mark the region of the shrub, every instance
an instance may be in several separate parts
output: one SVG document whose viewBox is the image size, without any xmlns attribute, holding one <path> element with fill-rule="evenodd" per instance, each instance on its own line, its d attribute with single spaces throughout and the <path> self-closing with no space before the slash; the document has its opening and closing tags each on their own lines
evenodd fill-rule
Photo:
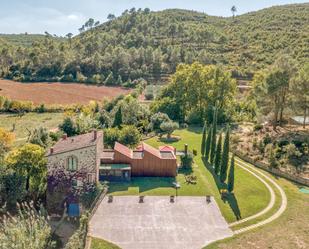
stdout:
<svg viewBox="0 0 309 249">
<path fill-rule="evenodd" d="M 112 148 L 114 147 L 115 143 L 115 142 L 119 141 L 120 133 L 118 128 L 109 128 L 104 130 L 104 142 L 105 146 Z"/>
<path fill-rule="evenodd" d="M 120 140 L 119 142 L 132 148 L 136 147 L 140 142 L 141 138 L 141 134 L 140 133 L 136 127 L 132 125 L 128 125 L 130 126 L 125 126 L 121 129 L 119 139 Z"/>
<path fill-rule="evenodd" d="M 4 222 L 0 224 L 0 242 L 1 248 L 20 248 L 43 249 L 49 249 L 54 248 L 54 244 L 51 240 L 51 228 L 48 223 L 47 219 L 45 215 L 45 211 L 42 207 L 40 211 L 36 211 L 32 204 L 22 204 L 18 210 L 18 215 L 13 217 L 9 215 L 4 218 Z"/>
<path fill-rule="evenodd" d="M 8 170 L 5 172 L 0 172 L 0 194 L 1 196 L 0 201 L 0 205 L 4 205 L 6 202 L 9 209 L 15 209 L 17 201 L 18 202 L 24 201 L 26 195 L 25 186 L 26 180 L 24 176 L 17 174 L 12 170 Z"/>
<path fill-rule="evenodd" d="M 39 105 L 36 109 L 35 108 L 36 112 L 41 113 L 43 113 L 47 111 L 47 109 L 46 109 L 44 104 Z"/>
<path fill-rule="evenodd" d="M 192 168 L 193 162 L 193 154 L 189 152 L 187 154 L 181 155 L 180 160 L 181 158 L 181 166 L 185 168 Z"/>
<path fill-rule="evenodd" d="M 148 100 L 153 100 L 154 98 L 154 94 L 151 92 L 146 92 L 145 95 L 145 99 Z"/>
<path fill-rule="evenodd" d="M 203 120 L 199 111 L 195 110 L 191 110 L 188 115 L 186 119 L 186 122 L 190 124 L 202 124 L 203 122 Z"/>
<path fill-rule="evenodd" d="M 289 144 L 285 146 L 284 147 L 284 151 L 286 154 L 287 158 L 291 159 L 295 157 L 297 158 L 302 156 L 302 154 L 297 148 L 295 145 L 296 144 L 290 143 L 292 144 Z"/>
<path fill-rule="evenodd" d="M 262 129 L 263 127 L 263 125 L 261 124 L 255 124 L 253 129 L 254 131 L 258 131 Z"/>
<path fill-rule="evenodd" d="M 42 147 L 46 148 L 48 144 L 49 140 L 49 134 L 46 128 L 40 127 L 34 129 L 29 136 L 28 140 L 30 143 L 40 145 Z"/>
<path fill-rule="evenodd" d="M 197 156 L 197 150 L 195 149 L 193 149 L 193 155 L 196 156 Z"/>
<path fill-rule="evenodd" d="M 55 142 L 56 142 L 60 139 L 63 134 L 61 131 L 56 131 L 58 132 L 50 132 L 49 135 L 52 141 Z"/>
<path fill-rule="evenodd" d="M 264 136 L 263 141 L 264 145 L 266 145 L 272 143 L 272 140 L 269 134 L 267 133 L 265 137 Z"/>
</svg>

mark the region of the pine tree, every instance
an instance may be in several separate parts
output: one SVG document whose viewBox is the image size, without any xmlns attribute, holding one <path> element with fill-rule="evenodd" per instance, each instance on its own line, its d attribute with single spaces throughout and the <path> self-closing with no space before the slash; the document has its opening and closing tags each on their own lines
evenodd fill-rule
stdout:
<svg viewBox="0 0 309 249">
<path fill-rule="evenodd" d="M 230 166 L 228 178 L 228 185 L 227 187 L 229 192 L 233 192 L 234 188 L 234 163 L 235 165 L 234 160 L 234 156 L 233 154 L 230 164 Z"/>
<path fill-rule="evenodd" d="M 201 149 L 201 155 L 203 156 L 205 152 L 206 138 L 207 126 L 205 121 L 203 128 L 202 136 Z"/>
<path fill-rule="evenodd" d="M 212 133 L 211 145 L 210 160 L 211 164 L 215 163 L 214 162 L 216 149 L 216 142 L 217 138 L 216 140 L 217 126 L 217 108 L 215 107 L 213 115 Z"/>
<path fill-rule="evenodd" d="M 122 124 L 122 112 L 121 108 L 122 109 L 120 105 L 116 113 L 115 114 L 113 125 L 113 127 L 120 127 Z"/>
<path fill-rule="evenodd" d="M 206 161 L 208 161 L 210 152 L 211 141 L 211 137 L 212 127 L 210 127 L 208 131 L 207 137 L 206 140 L 205 149 L 205 153 L 204 153 Z"/>
<path fill-rule="evenodd" d="M 226 132 L 225 137 L 223 149 L 222 158 L 220 168 L 220 180 L 223 184 L 226 180 L 227 174 L 228 163 L 229 157 L 229 127 Z"/>
<path fill-rule="evenodd" d="M 222 134 L 220 134 L 218 141 L 216 150 L 215 163 L 214 162 L 215 168 L 215 172 L 218 176 L 219 175 L 220 169 L 221 158 L 222 148 Z"/>
</svg>

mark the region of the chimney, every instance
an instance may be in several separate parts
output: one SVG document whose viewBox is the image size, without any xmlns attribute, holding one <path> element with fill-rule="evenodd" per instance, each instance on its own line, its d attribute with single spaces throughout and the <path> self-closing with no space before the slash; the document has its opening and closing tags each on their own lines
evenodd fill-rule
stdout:
<svg viewBox="0 0 309 249">
<path fill-rule="evenodd" d="M 63 140 L 66 140 L 67 138 L 67 134 L 65 132 L 62 137 Z"/>
<path fill-rule="evenodd" d="M 93 130 L 93 135 L 95 141 L 97 138 L 97 130 Z"/>
<path fill-rule="evenodd" d="M 184 151 L 186 156 L 188 153 L 188 144 L 185 144 L 184 147 Z"/>
<path fill-rule="evenodd" d="M 54 148 L 52 146 L 50 149 L 50 154 L 53 154 L 54 152 Z"/>
</svg>

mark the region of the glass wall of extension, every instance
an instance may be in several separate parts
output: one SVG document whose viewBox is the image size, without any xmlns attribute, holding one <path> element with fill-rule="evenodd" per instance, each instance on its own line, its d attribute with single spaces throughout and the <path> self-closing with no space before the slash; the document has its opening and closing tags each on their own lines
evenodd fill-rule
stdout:
<svg viewBox="0 0 309 249">
<path fill-rule="evenodd" d="M 128 164 L 102 164 L 99 168 L 99 180 L 102 181 L 130 181 L 131 179 L 131 166 Z"/>
</svg>

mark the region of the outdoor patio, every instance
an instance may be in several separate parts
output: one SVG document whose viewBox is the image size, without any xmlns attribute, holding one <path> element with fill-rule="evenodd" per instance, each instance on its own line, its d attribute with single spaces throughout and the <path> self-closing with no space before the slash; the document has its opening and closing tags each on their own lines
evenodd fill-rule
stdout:
<svg viewBox="0 0 309 249">
<path fill-rule="evenodd" d="M 206 203 L 206 197 L 177 197 L 174 203 L 171 203 L 169 196 L 145 196 L 143 203 L 139 203 L 139 196 L 115 196 L 112 202 L 108 202 L 108 197 L 103 200 L 90 222 L 89 235 L 93 237 L 101 238 L 117 245 L 124 249 L 166 249 L 179 249 L 183 248 L 198 249 L 214 241 L 229 237 L 233 235 L 226 222 L 222 216 L 218 207 L 213 198 L 211 198 L 211 203 Z"/>
</svg>

